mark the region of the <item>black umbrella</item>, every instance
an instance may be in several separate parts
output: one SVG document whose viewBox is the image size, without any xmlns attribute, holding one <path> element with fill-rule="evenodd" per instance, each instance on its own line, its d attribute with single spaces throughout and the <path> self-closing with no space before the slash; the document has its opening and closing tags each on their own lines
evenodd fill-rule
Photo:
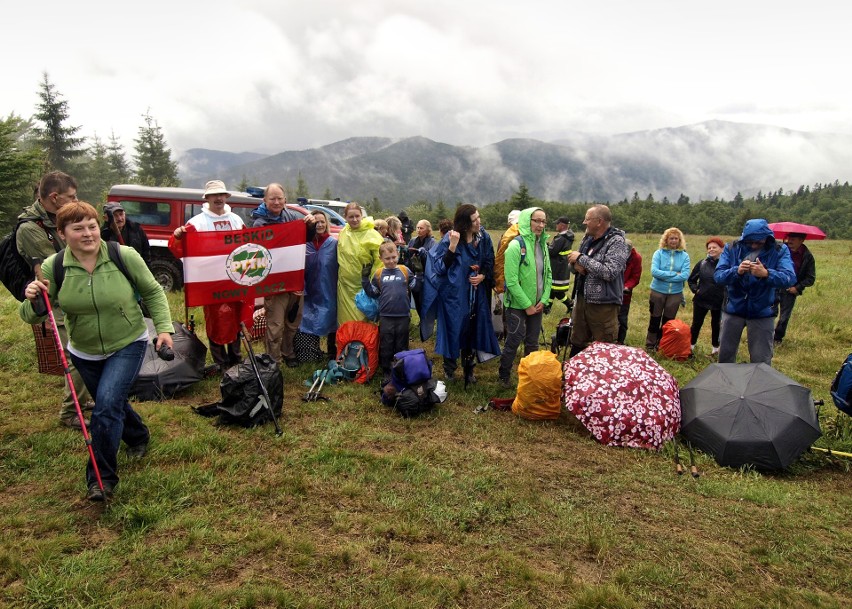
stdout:
<svg viewBox="0 0 852 609">
<path fill-rule="evenodd" d="M 712 364 L 680 391 L 682 414 L 681 433 L 696 446 L 713 456 L 720 465 L 735 467 L 750 465 L 762 470 L 783 470 L 821 436 L 811 391 L 767 365 L 762 364 Z"/>
<path fill-rule="evenodd" d="M 173 349 L 175 356 L 173 360 L 165 360 L 159 357 L 151 341 L 149 341 L 142 365 L 130 393 L 141 400 L 161 400 L 173 397 L 175 393 L 190 386 L 204 377 L 207 348 L 194 333 L 189 332 L 182 324 L 174 322 Z M 154 338 L 157 334 L 151 319 L 145 318 L 150 336 Z"/>
</svg>

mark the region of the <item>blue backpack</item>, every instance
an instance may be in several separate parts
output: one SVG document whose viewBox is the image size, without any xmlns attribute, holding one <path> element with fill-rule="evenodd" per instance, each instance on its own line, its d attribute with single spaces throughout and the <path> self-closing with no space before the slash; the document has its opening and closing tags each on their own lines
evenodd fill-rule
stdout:
<svg viewBox="0 0 852 609">
<path fill-rule="evenodd" d="M 392 362 L 391 369 L 391 381 L 396 389 L 400 392 L 410 387 L 421 384 L 432 378 L 432 361 L 427 357 L 424 349 L 420 348 L 396 353 Z"/>
<path fill-rule="evenodd" d="M 386 392 L 382 391 L 382 400 L 386 405 L 394 407 L 399 414 L 406 418 L 417 416 L 432 409 L 440 400 L 435 391 L 437 387 L 437 381 L 432 378 L 432 363 L 423 349 L 416 349 L 396 353 L 392 362 L 390 384 L 395 390 L 393 399 L 389 399 Z"/>
<path fill-rule="evenodd" d="M 852 416 L 852 353 L 850 353 L 838 371 L 831 387 L 831 395 L 836 406 L 840 410 L 851 416 Z"/>
</svg>

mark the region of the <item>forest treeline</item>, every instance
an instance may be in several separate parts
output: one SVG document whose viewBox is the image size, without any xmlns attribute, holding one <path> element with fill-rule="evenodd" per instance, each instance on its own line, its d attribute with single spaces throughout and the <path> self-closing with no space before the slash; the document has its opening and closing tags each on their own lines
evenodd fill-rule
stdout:
<svg viewBox="0 0 852 609">
<path fill-rule="evenodd" d="M 795 191 L 785 192 L 781 189 L 767 194 L 760 192 L 755 197 L 747 198 L 738 193 L 731 201 L 717 199 L 693 203 L 683 194 L 676 203 L 663 199 L 657 202 L 652 195 L 642 198 L 635 192 L 632 198 L 609 204 L 613 214 L 613 224 L 629 233 L 662 233 L 666 228 L 675 226 L 688 234 L 711 235 L 739 235 L 746 220 L 753 218 L 766 218 L 769 222 L 790 221 L 818 226 L 832 239 L 852 239 L 852 185 L 836 181 L 831 184 L 816 184 L 812 186 L 801 186 Z M 538 200 L 530 195 L 525 186 L 521 186 L 508 200 L 481 207 L 481 216 L 488 229 L 503 229 L 509 210 L 535 206 L 543 208 L 551 219 L 561 216 L 567 216 L 575 231 L 581 230 L 584 214 L 592 202 L 568 203 Z M 420 218 L 430 219 L 433 223 L 442 217 L 452 217 L 452 212 L 441 202 L 436 207 L 423 201 L 405 208 L 409 216 L 415 222 Z"/>
</svg>

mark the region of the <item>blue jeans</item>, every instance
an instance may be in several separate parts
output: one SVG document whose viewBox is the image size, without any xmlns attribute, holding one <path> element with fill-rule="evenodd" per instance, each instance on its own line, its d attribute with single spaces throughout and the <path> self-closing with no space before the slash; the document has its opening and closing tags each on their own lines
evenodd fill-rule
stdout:
<svg viewBox="0 0 852 609">
<path fill-rule="evenodd" d="M 88 390 L 96 401 L 89 429 L 95 458 L 103 483 L 113 488 L 118 484 L 117 465 L 117 456 L 121 439 L 129 446 L 137 446 L 148 442 L 150 435 L 148 429 L 128 402 L 128 394 L 141 367 L 148 343 L 141 341 L 134 341 L 105 360 L 92 361 L 82 359 L 71 354 L 74 365 L 80 373 Z M 98 482 L 90 460 L 86 472 L 87 486 Z"/>
</svg>

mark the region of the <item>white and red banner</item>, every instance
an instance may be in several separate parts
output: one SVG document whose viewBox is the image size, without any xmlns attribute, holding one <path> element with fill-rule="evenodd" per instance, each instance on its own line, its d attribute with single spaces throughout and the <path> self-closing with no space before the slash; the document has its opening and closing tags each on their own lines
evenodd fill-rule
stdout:
<svg viewBox="0 0 852 609">
<path fill-rule="evenodd" d="M 300 291 L 304 288 L 304 275 L 306 227 L 302 220 L 234 231 L 187 232 L 184 239 L 183 262 L 186 306 L 190 307 L 236 301 L 273 295 L 281 292 Z"/>
</svg>

